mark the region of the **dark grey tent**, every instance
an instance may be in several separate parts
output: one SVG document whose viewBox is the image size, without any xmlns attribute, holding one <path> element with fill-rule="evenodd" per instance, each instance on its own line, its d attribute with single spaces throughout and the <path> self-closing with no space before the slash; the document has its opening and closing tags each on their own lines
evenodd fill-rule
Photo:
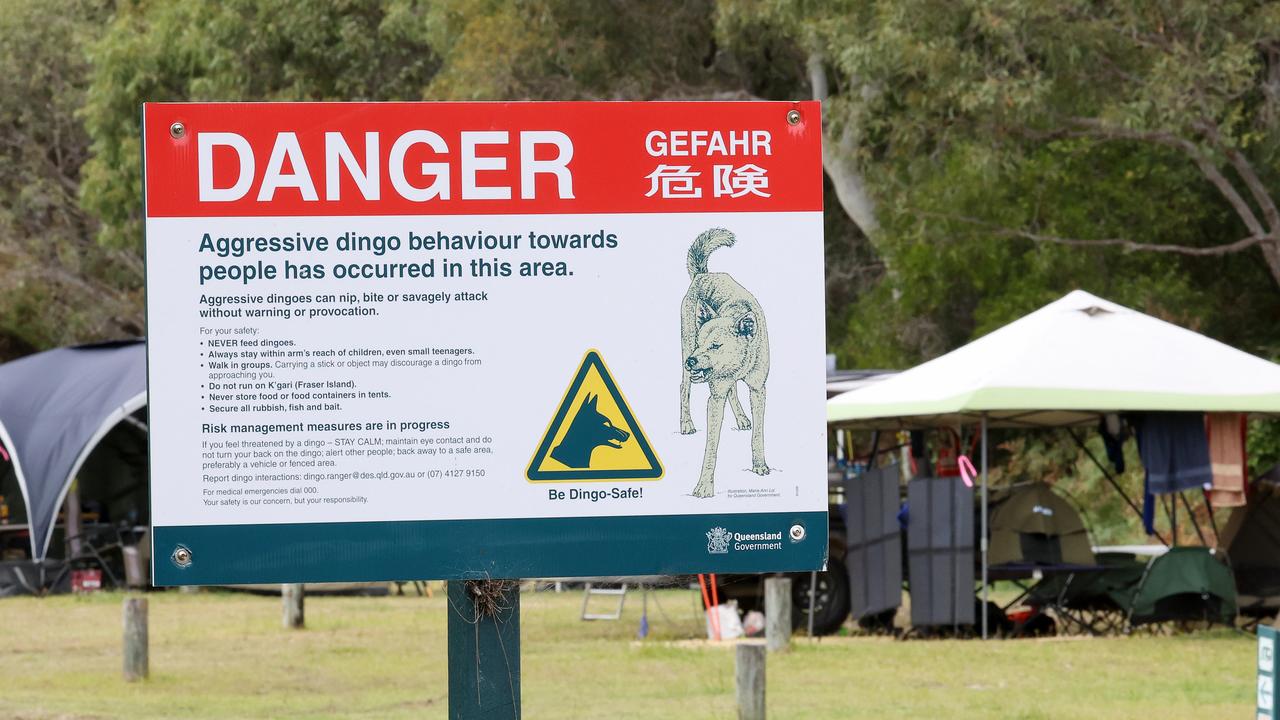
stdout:
<svg viewBox="0 0 1280 720">
<path fill-rule="evenodd" d="M 1267 474 L 1275 477 L 1273 481 L 1268 481 L 1265 476 L 1252 483 L 1247 505 L 1233 509 L 1231 516 L 1222 533 L 1221 541 L 1235 574 L 1241 612 L 1254 617 L 1273 615 L 1280 610 L 1280 484 L 1280 467 Z"/>
<path fill-rule="evenodd" d="M 35 560 L 43 560 L 48 552 L 55 522 L 69 487 L 101 442 L 122 422 L 139 422 L 133 416 L 146 405 L 146 361 L 144 340 L 133 340 L 54 349 L 0 365 L 0 439 L 12 454 L 13 472 L 23 498 L 30 529 L 31 554 Z M 118 449 L 124 443 L 106 443 Z"/>
</svg>

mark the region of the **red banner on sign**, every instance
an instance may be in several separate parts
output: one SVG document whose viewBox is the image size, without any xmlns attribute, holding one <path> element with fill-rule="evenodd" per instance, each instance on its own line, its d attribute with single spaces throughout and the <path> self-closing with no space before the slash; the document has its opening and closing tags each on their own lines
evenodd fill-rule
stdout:
<svg viewBox="0 0 1280 720">
<path fill-rule="evenodd" d="M 565 102 L 561 103 L 284 103 L 146 104 L 144 112 L 147 217 L 684 212 L 811 211 L 822 209 L 819 103 L 756 102 Z"/>
</svg>

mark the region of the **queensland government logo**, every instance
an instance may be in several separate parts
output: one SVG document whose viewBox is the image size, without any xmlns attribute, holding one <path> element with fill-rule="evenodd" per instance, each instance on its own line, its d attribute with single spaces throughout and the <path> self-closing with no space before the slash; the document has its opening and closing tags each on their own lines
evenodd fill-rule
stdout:
<svg viewBox="0 0 1280 720">
<path fill-rule="evenodd" d="M 707 542 L 707 551 L 711 554 L 728 554 L 730 543 L 733 535 L 726 529 L 722 527 L 715 527 L 706 532 Z"/>
</svg>

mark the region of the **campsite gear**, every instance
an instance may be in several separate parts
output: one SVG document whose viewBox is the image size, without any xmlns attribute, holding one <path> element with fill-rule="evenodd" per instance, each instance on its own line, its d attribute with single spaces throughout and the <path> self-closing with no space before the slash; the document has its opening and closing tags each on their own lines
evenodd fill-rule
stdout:
<svg viewBox="0 0 1280 720">
<path fill-rule="evenodd" d="M 833 397 L 827 404 L 828 422 L 841 428 L 906 429 L 973 427 L 984 413 L 993 427 L 1095 427 L 1100 412 L 1174 411 L 1280 413 L 1280 366 L 1186 329 L 1078 290 L 956 350 L 874 384 Z"/>
<path fill-rule="evenodd" d="M 628 587 L 627 583 L 622 583 L 617 587 L 598 587 L 596 583 L 588 582 L 584 586 L 584 592 L 582 608 L 580 617 L 582 621 L 605 620 L 616 620 L 620 618 L 624 608 Z M 592 597 L 617 597 L 617 604 L 613 609 L 602 612 L 592 612 L 589 607 Z"/>
<path fill-rule="evenodd" d="M 944 446 L 939 448 L 937 455 L 936 472 L 937 477 L 959 477 L 961 473 L 958 461 L 960 454 L 958 444 L 953 447 Z"/>
<path fill-rule="evenodd" d="M 1036 482 L 1007 489 L 993 499 L 990 526 L 989 563 L 993 565 L 1010 564 L 1041 565 L 1095 565 L 1095 560 L 1085 526 L 1075 509 L 1046 483 Z"/>
<path fill-rule="evenodd" d="M 54 529 L 54 521 L 66 491 L 94 450 L 121 422 L 128 424 L 130 418 L 146 404 L 145 344 L 140 339 L 60 348 L 14 360 L 0 366 L 0 425 L 7 434 L 5 438 L 31 527 L 30 542 L 34 561 L 44 560 Z M 145 432 L 130 426 L 128 432 L 143 436 L 141 462 L 145 463 Z M 145 464 L 139 488 L 145 498 Z"/>
<path fill-rule="evenodd" d="M 1051 574 L 1031 588 L 1024 602 L 1052 612 L 1064 632 L 1082 632 L 1092 636 L 1121 631 L 1124 627 L 1131 601 L 1146 570 L 1147 562 L 1136 560 L 1132 553 L 1100 552 L 1094 556 L 1098 564 L 1096 568 Z"/>
<path fill-rule="evenodd" d="M 71 582 L 72 592 L 78 594 L 96 592 L 102 588 L 102 571 L 97 569 L 79 569 L 71 571 Z"/>
<path fill-rule="evenodd" d="M 1280 610 L 1280 486 L 1268 482 L 1256 481 L 1252 484 L 1247 505 L 1233 510 L 1222 532 L 1221 542 L 1235 574 L 1240 612 L 1251 617 L 1263 617 L 1273 615 Z"/>
<path fill-rule="evenodd" d="M 745 633 L 741 618 L 738 611 L 738 605 L 736 600 L 730 600 L 725 603 L 713 606 L 706 612 L 706 632 L 709 640 L 733 640 L 744 637 Z"/>
<path fill-rule="evenodd" d="M 1232 571 L 1212 549 L 1201 547 L 1173 547 L 1168 552 L 1150 560 L 1130 606 L 1128 620 L 1131 627 L 1150 623 L 1174 620 L 1187 621 L 1204 621 L 1232 626 L 1237 612 L 1235 580 Z"/>
<path fill-rule="evenodd" d="M 857 620 L 900 607 L 902 595 L 902 558 L 901 531 L 897 517 L 900 499 L 899 466 L 894 464 L 867 471 L 859 476 L 851 476 L 844 479 L 846 539 L 847 552 L 845 558 L 849 581 L 853 618 Z"/>
<path fill-rule="evenodd" d="M 974 487 L 974 479 L 978 476 L 978 472 L 975 468 L 971 460 L 965 455 L 961 455 L 958 460 L 958 465 L 962 479 L 966 486 L 970 488 Z"/>
<path fill-rule="evenodd" d="M 1139 450 L 1146 474 L 1147 491 L 1152 494 L 1167 494 L 1206 486 L 1212 482 L 1212 471 L 1203 414 L 1188 412 L 1152 412 L 1137 415 Z"/>
<path fill-rule="evenodd" d="M 918 478 L 908 483 L 908 499 L 911 509 L 911 519 L 908 530 L 909 583 L 911 594 L 911 622 L 916 627 L 972 625 L 975 621 L 973 593 L 974 541 L 973 512 L 974 493 L 958 478 Z"/>
<path fill-rule="evenodd" d="M 1022 624 L 1032 619 L 1038 612 L 1036 608 L 1023 606 L 1010 611 L 1005 614 L 1008 619 L 1016 624 Z"/>
<path fill-rule="evenodd" d="M 1194 332 L 1077 290 L 1038 310 L 949 353 L 870 386 L 832 397 L 827 404 L 828 422 L 839 429 L 914 430 L 968 426 L 1066 428 L 1095 426 L 1100 412 L 1194 411 L 1280 414 L 1280 365 L 1235 349 Z"/>
<path fill-rule="evenodd" d="M 1057 624 L 1053 618 L 1036 607 L 1022 607 L 1006 613 L 1007 620 L 1011 625 L 1010 634 L 1017 637 L 1045 637 L 1057 635 Z"/>
<path fill-rule="evenodd" d="M 1213 481 L 1203 417 L 1195 413 L 1137 413 L 1134 417 L 1139 450 L 1145 472 L 1142 520 L 1147 535 L 1154 535 L 1155 495 L 1173 493 L 1208 485 Z"/>
<path fill-rule="evenodd" d="M 711 639 L 720 639 L 720 630 L 719 617 L 717 613 L 713 612 L 713 608 L 720 606 L 717 599 L 712 599 L 716 591 L 714 577 L 714 575 L 711 576 L 711 586 L 709 594 L 705 574 L 699 574 L 697 577 L 701 589 L 704 611 L 707 616 L 711 629 L 708 634 Z"/>
<path fill-rule="evenodd" d="M 1112 464 L 1116 473 L 1124 473 L 1126 468 L 1123 446 L 1127 436 L 1119 418 L 1114 414 L 1110 414 L 1098 422 L 1098 431 L 1103 441 L 1107 458 Z"/>
<path fill-rule="evenodd" d="M 1209 501 L 1213 507 L 1238 507 L 1246 504 L 1245 487 L 1245 477 L 1246 457 L 1242 426 L 1247 421 L 1241 413 L 1209 413 L 1207 417 L 1209 448 L 1212 471 L 1212 487 L 1209 491 Z"/>
</svg>

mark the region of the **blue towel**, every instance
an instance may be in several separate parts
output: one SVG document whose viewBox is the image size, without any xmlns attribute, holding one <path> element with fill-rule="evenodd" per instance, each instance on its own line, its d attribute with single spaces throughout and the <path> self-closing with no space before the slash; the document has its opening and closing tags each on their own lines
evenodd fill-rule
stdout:
<svg viewBox="0 0 1280 720">
<path fill-rule="evenodd" d="M 1144 491 L 1143 524 L 1147 534 L 1154 534 L 1154 495 L 1171 493 L 1204 487 L 1212 481 L 1212 471 L 1203 414 L 1187 412 L 1153 412 L 1134 416 L 1140 455 L 1146 473 Z"/>
</svg>

